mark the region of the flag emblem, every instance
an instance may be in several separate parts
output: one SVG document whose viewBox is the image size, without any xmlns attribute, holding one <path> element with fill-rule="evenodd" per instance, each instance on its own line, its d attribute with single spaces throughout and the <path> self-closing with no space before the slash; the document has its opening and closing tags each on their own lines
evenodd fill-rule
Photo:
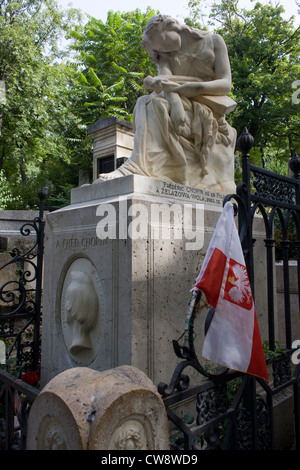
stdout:
<svg viewBox="0 0 300 470">
<path fill-rule="evenodd" d="M 253 303 L 251 290 L 247 272 L 246 267 L 236 262 L 232 259 L 230 259 L 229 264 L 229 268 L 228 272 L 227 279 L 224 291 L 224 298 L 230 302 L 240 306 L 245 309 L 250 310 Z"/>
</svg>

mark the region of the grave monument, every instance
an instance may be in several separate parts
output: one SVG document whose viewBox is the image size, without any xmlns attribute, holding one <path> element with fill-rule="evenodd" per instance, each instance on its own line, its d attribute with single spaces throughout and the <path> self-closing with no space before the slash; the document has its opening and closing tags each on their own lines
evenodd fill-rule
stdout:
<svg viewBox="0 0 300 470">
<path fill-rule="evenodd" d="M 92 183 L 73 189 L 70 205 L 47 215 L 45 249 L 44 295 L 41 380 L 43 386 L 64 370 L 79 366 L 102 371 L 125 365 L 131 365 L 142 371 L 156 384 L 169 381 L 171 372 L 177 363 L 171 342 L 183 334 L 190 293 L 221 211 L 224 195 L 235 192 L 234 173 L 234 154 L 236 133 L 225 120 L 226 114 L 235 108 L 235 104 L 227 95 L 231 87 L 230 65 L 225 44 L 220 36 L 188 27 L 167 16 L 160 15 L 151 17 L 145 29 L 143 45 L 158 66 L 158 77 L 147 77 L 144 84 L 153 92 L 138 99 L 134 114 L 134 137 L 131 153 L 128 157 L 130 129 L 119 120 L 99 122 L 90 131 L 94 141 L 94 152 L 100 160 L 107 157 L 100 145 L 107 146 L 105 128 L 111 138 L 123 129 L 126 134 L 126 161 L 112 172 L 98 174 Z M 203 307 L 196 329 L 195 348 L 201 349 L 205 311 Z"/>
</svg>

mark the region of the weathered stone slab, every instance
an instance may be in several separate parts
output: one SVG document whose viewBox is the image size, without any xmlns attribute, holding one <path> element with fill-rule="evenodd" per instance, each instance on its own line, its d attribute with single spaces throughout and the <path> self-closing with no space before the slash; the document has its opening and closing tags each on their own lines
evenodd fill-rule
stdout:
<svg viewBox="0 0 300 470">
<path fill-rule="evenodd" d="M 137 369 L 129 366 L 123 366 L 104 372 L 100 372 L 84 367 L 80 367 L 67 370 L 57 376 L 46 385 L 34 402 L 29 415 L 27 445 L 27 450 L 169 450 L 169 442 L 168 421 L 164 405 L 156 389 L 147 376 Z"/>
</svg>

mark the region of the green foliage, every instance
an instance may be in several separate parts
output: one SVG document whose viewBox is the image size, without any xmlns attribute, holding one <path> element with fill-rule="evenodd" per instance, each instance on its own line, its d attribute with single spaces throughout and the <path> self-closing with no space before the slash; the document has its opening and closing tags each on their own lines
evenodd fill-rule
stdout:
<svg viewBox="0 0 300 470">
<path fill-rule="evenodd" d="M 14 197 L 10 189 L 2 169 L 1 171 L 0 169 L 0 210 L 4 210 L 7 209 L 10 204 L 15 203 L 17 202 L 19 198 Z"/>
<path fill-rule="evenodd" d="M 203 0 L 189 0 L 188 4 L 189 10 L 189 17 L 185 18 L 185 23 L 190 26 L 193 27 L 197 28 L 201 30 L 207 30 L 208 28 L 205 23 L 205 19 L 207 16 L 206 12 L 205 14 L 205 9 L 207 6 Z"/>
<path fill-rule="evenodd" d="M 77 110 L 86 125 L 91 125 L 100 117 L 115 116 L 129 120 L 131 117 L 124 108 L 120 107 L 121 104 L 126 102 L 127 98 L 124 96 L 118 96 L 118 93 L 123 91 L 124 83 L 124 79 L 121 79 L 116 83 L 108 87 L 102 83 L 94 68 L 89 67 L 86 72 L 86 76 L 81 72 L 79 73 L 78 82 L 78 86 L 82 95 L 82 104 L 80 103 Z"/>
<path fill-rule="evenodd" d="M 281 6 L 274 7 L 271 3 L 264 6 L 258 2 L 252 10 L 239 12 L 235 6 L 230 16 L 222 10 L 215 16 L 224 22 L 218 30 L 223 36 L 227 44 L 232 65 L 233 87 L 233 94 L 238 104 L 237 111 L 233 117 L 233 125 L 239 131 L 243 122 L 255 138 L 256 147 L 260 149 L 263 158 L 267 151 L 270 156 L 278 157 L 278 149 L 285 147 L 285 151 L 280 157 L 286 161 L 292 150 L 300 143 L 299 122 L 299 109 L 291 102 L 292 84 L 300 75 L 299 55 L 300 51 L 299 41 L 300 31 L 295 29 L 292 21 L 284 20 L 282 16 L 284 10 Z M 227 3 L 223 1 L 221 7 Z M 231 1 L 230 4 L 238 4 Z"/>
<path fill-rule="evenodd" d="M 55 193 L 58 184 L 64 183 L 67 178 L 75 184 L 74 175 L 69 167 L 72 159 L 76 159 L 76 149 L 70 139 L 76 137 L 82 148 L 86 137 L 80 134 L 79 119 L 70 111 L 68 91 L 77 71 L 75 67 L 64 59 L 66 52 L 58 50 L 57 41 L 77 16 L 73 10 L 62 12 L 54 0 L 31 0 L 25 1 L 7 0 L 0 3 L 0 80 L 5 83 L 6 96 L 5 101 L 0 103 L 1 134 L 0 139 L 0 168 L 5 176 L 9 189 L 14 196 L 19 195 L 18 200 L 11 200 L 9 206 L 16 208 L 25 208 L 35 206 L 36 190 L 49 181 Z"/>
<path fill-rule="evenodd" d="M 137 97 L 145 93 L 142 84 L 144 75 L 155 69 L 146 52 L 139 47 L 146 21 L 155 12 L 149 8 L 145 14 L 138 11 L 120 14 L 109 12 L 106 23 L 91 17 L 83 27 L 78 11 L 72 10 L 62 11 L 54 0 L 4 0 L 0 6 L 0 82 L 5 85 L 5 99 L 0 101 L 0 168 L 11 196 L 5 206 L 17 209 L 36 207 L 36 191 L 47 184 L 51 186 L 51 196 L 47 204 L 62 206 L 69 202 L 70 190 L 78 184 L 78 170 L 88 170 L 92 175 L 92 141 L 86 131 L 87 127 L 101 117 L 115 116 L 130 120 Z M 72 49 L 58 49 L 60 39 L 72 41 Z"/>
<path fill-rule="evenodd" d="M 278 341 L 275 341 L 275 349 L 273 350 L 272 351 L 269 347 L 269 342 L 270 341 L 266 340 L 264 341 L 263 342 L 263 349 L 266 360 L 273 360 L 271 361 L 278 359 L 280 356 L 281 355 L 285 353 L 285 349 L 283 345 L 280 345 Z"/>
<path fill-rule="evenodd" d="M 79 101 L 77 110 L 85 124 L 91 124 L 101 117 L 114 116 L 128 120 L 132 120 L 132 114 L 137 98 L 146 92 L 142 85 L 145 75 L 156 73 L 155 67 L 145 51 L 140 46 L 145 26 L 148 20 L 155 12 L 149 8 L 145 14 L 138 9 L 133 12 L 124 13 L 109 11 L 106 22 L 90 17 L 88 23 L 82 28 L 77 28 L 69 34 L 74 40 L 73 48 L 76 52 L 76 59 L 80 65 L 80 71 L 78 75 L 78 85 Z"/>
<path fill-rule="evenodd" d="M 299 148 L 300 141 L 299 120 L 299 105 L 292 103 L 293 82 L 299 80 L 300 74 L 299 56 L 300 52 L 300 30 L 294 26 L 293 18 L 286 20 L 283 16 L 284 10 L 283 6 L 275 6 L 270 2 L 265 5 L 257 2 L 251 10 L 240 8 L 238 0 L 223 0 L 214 3 L 211 11 L 209 25 L 215 32 L 221 34 L 225 41 L 227 46 L 231 64 L 233 85 L 232 96 L 237 102 L 237 109 L 227 117 L 239 135 L 245 125 L 255 139 L 255 145 L 260 154 L 260 166 L 264 165 L 272 170 L 281 170 L 283 165 L 287 168 L 287 161 L 293 149 Z M 198 10 L 201 14 L 206 1 L 199 0 L 190 3 L 196 16 Z"/>
</svg>

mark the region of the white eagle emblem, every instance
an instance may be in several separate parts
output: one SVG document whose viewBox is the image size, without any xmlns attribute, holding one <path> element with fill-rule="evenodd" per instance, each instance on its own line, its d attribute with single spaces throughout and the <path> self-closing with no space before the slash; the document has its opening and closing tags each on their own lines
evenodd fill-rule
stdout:
<svg viewBox="0 0 300 470">
<path fill-rule="evenodd" d="M 248 278 L 247 271 L 245 266 L 239 264 L 235 264 L 232 269 L 234 275 L 228 276 L 228 282 L 233 286 L 228 290 L 228 294 L 231 300 L 237 304 L 251 304 L 252 298 L 251 290 Z"/>
</svg>

